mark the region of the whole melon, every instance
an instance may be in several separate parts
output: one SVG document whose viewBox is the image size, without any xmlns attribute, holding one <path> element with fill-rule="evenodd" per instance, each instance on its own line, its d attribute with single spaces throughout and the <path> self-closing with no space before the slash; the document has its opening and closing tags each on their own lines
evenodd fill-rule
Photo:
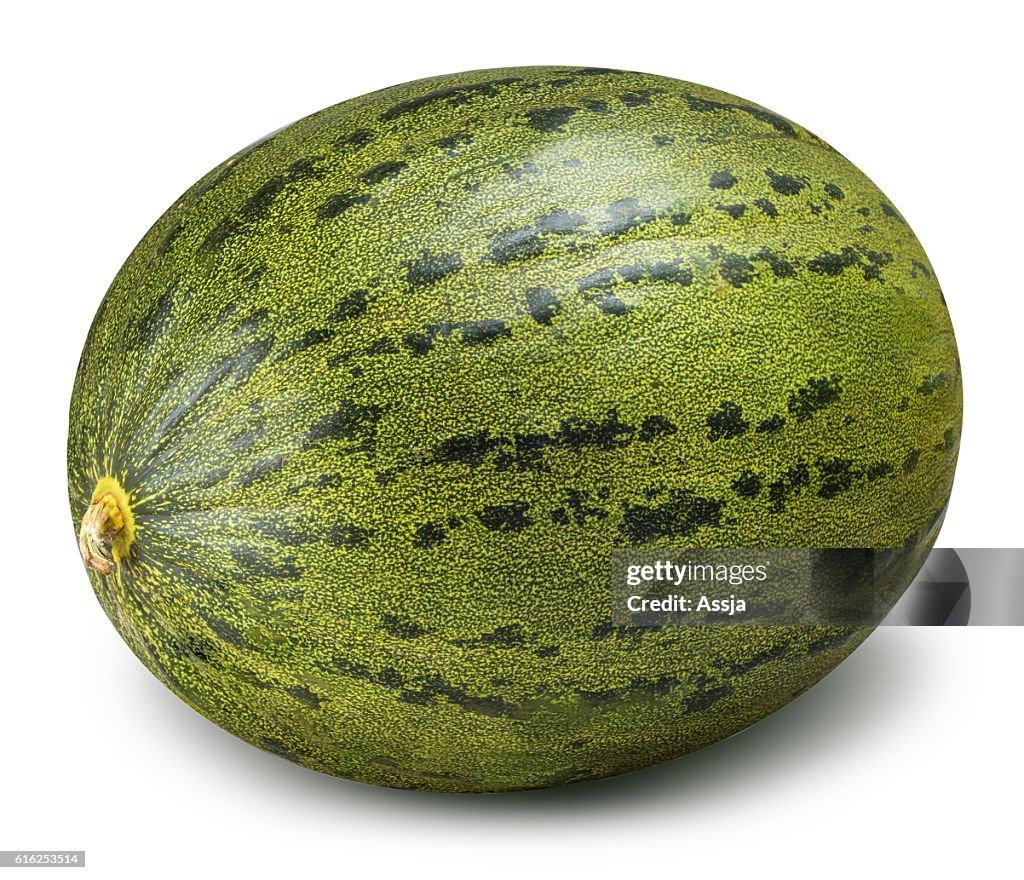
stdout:
<svg viewBox="0 0 1024 880">
<path fill-rule="evenodd" d="M 107 291 L 86 340 L 72 395 L 68 455 L 70 503 L 83 557 L 101 606 L 137 657 L 180 698 L 229 732 L 309 768 L 373 784 L 450 791 L 518 790 L 616 774 L 691 752 L 751 725 L 825 676 L 869 634 L 870 626 L 621 626 L 613 623 L 609 573 L 613 550 L 666 547 L 892 548 L 896 555 L 875 589 L 887 607 L 912 580 L 932 545 L 951 489 L 961 425 L 961 371 L 945 302 L 927 257 L 899 211 L 857 168 L 813 133 L 755 104 L 709 88 L 654 75 L 598 68 L 531 67 L 458 73 L 399 85 L 323 109 L 244 148 L 196 183 L 148 230 Z"/>
</svg>

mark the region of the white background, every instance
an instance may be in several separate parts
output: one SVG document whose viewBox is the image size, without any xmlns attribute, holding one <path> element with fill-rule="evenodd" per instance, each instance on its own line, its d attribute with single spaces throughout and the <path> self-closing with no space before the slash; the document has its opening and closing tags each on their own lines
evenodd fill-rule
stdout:
<svg viewBox="0 0 1024 880">
<path fill-rule="evenodd" d="M 2 18 L 3 176 L 0 185 L 3 417 L 3 583 L 0 589 L 0 848 L 86 848 L 89 872 L 98 877 L 333 876 L 642 876 L 654 870 L 688 876 L 1020 876 L 1021 772 L 1021 629 L 882 629 L 822 684 L 753 729 L 686 759 L 614 780 L 504 796 L 451 796 L 383 790 L 319 776 L 238 742 L 182 705 L 140 666 L 105 619 L 81 569 L 66 503 L 64 449 L 71 382 L 89 322 L 117 268 L 150 224 L 194 180 L 233 151 L 289 121 L 366 91 L 431 74 L 504 65 L 569 64 L 624 67 L 693 80 L 746 97 L 813 129 L 869 174 L 913 225 L 943 283 L 962 354 L 966 403 L 960 467 L 941 546 L 1024 545 L 1020 410 L 1022 329 L 1020 22 L 1011 5 L 977 1 L 953 12 L 945 4 L 752 2 L 514 3 L 196 3 L 8 4 Z"/>
</svg>

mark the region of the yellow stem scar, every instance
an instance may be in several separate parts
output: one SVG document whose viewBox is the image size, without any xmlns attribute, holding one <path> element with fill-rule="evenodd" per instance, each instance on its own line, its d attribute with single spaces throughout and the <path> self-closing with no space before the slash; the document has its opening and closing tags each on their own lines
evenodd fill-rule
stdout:
<svg viewBox="0 0 1024 880">
<path fill-rule="evenodd" d="M 121 559 L 127 554 L 135 534 L 135 526 L 128 495 L 114 477 L 106 476 L 98 481 L 92 495 L 91 504 L 82 518 L 79 534 L 79 548 L 85 566 L 108 576 Z"/>
</svg>

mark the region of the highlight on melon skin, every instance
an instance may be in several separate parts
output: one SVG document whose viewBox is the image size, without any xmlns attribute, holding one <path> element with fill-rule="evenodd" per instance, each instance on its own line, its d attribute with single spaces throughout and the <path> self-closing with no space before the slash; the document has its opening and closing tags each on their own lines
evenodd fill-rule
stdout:
<svg viewBox="0 0 1024 880">
<path fill-rule="evenodd" d="M 118 633 L 159 680 L 208 719 L 252 744 L 313 770 L 372 784 L 439 791 L 500 792 L 611 776 L 690 753 L 750 726 L 822 679 L 869 635 L 872 625 L 632 626 L 618 618 L 610 577 L 616 552 L 672 548 L 813 548 L 814 593 L 825 605 L 851 576 L 836 548 L 879 550 L 884 560 L 870 578 L 851 572 L 877 609 L 889 609 L 918 572 L 940 529 L 959 449 L 963 392 L 956 343 L 936 274 L 902 212 L 858 169 L 813 132 L 748 100 L 692 83 L 637 72 L 568 66 L 474 70 L 399 85 L 330 106 L 241 149 L 188 189 L 152 226 L 111 283 L 86 338 L 70 404 L 68 495 L 78 544 L 94 592 Z"/>
</svg>

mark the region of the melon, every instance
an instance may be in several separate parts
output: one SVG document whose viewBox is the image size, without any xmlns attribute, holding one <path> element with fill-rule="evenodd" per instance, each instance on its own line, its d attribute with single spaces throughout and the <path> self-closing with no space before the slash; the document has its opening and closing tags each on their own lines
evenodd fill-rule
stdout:
<svg viewBox="0 0 1024 880">
<path fill-rule="evenodd" d="M 933 543 L 950 494 L 961 429 L 961 375 L 953 332 L 935 271 L 902 214 L 854 165 L 812 132 L 741 97 L 661 76 L 601 68 L 535 67 L 465 72 L 399 85 L 328 107 L 243 148 L 185 192 L 148 231 L 114 279 L 87 335 L 71 398 L 68 450 L 69 506 L 93 591 L 116 630 L 144 665 L 188 705 L 238 737 L 317 772 L 402 788 L 486 792 L 543 787 L 621 773 L 689 753 L 748 727 L 820 680 L 869 635 L 871 625 L 629 627 L 614 622 L 609 572 L 616 551 L 655 548 L 884 548 L 893 555 L 873 589 L 887 607 L 913 579 Z"/>
</svg>

